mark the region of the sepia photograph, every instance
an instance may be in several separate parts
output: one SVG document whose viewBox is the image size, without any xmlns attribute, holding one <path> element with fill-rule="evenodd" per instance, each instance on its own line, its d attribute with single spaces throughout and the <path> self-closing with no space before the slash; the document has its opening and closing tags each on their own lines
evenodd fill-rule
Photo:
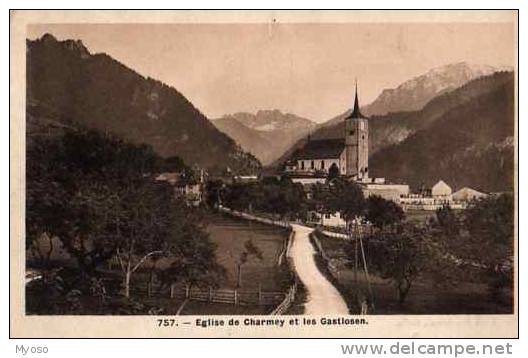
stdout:
<svg viewBox="0 0 528 358">
<path fill-rule="evenodd" d="M 61 336 L 60 328 L 46 328 L 46 322 L 87 324 L 68 333 L 77 337 L 112 336 L 152 336 L 151 330 L 171 326 L 165 336 L 356 336 L 409 336 L 517 337 L 518 291 L 517 273 L 518 11 L 182 11 L 11 11 L 11 111 L 11 163 L 16 205 L 11 211 L 11 324 L 19 336 Z M 136 327 L 135 333 L 100 328 L 97 323 Z"/>
</svg>

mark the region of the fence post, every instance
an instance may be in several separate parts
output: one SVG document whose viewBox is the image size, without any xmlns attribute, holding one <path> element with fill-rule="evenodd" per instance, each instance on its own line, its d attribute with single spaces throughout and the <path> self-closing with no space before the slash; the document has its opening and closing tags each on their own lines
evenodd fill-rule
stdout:
<svg viewBox="0 0 528 358">
<path fill-rule="evenodd" d="M 238 305 L 238 292 L 235 288 L 234 295 L 234 301 L 235 305 Z"/>
<path fill-rule="evenodd" d="M 261 285 L 259 282 L 258 291 L 258 304 L 261 305 L 262 303 L 262 292 Z"/>
<path fill-rule="evenodd" d="M 170 297 L 171 299 L 174 298 L 174 288 L 175 284 L 173 282 L 170 287 Z"/>
<path fill-rule="evenodd" d="M 185 294 L 187 299 L 191 298 L 190 297 L 190 285 L 187 284 L 186 287 L 186 294 Z"/>
<path fill-rule="evenodd" d="M 211 302 L 213 298 L 213 290 L 212 286 L 209 286 L 209 302 Z"/>
<path fill-rule="evenodd" d="M 151 296 L 151 282 L 147 282 L 147 294 L 150 299 Z"/>
</svg>

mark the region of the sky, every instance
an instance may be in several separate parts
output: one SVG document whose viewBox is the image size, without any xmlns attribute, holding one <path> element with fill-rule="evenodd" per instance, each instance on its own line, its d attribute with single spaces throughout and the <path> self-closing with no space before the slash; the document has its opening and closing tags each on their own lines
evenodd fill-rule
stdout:
<svg viewBox="0 0 528 358">
<path fill-rule="evenodd" d="M 513 23 L 443 23 L 244 23 L 198 24 L 187 23 L 171 24 L 41 24 L 28 26 L 27 37 L 33 40 L 48 32 L 60 39 L 80 39 L 91 53 L 106 53 L 144 76 L 152 77 L 176 88 L 210 119 L 237 112 L 254 112 L 264 109 L 277 109 L 302 116 L 318 122 L 323 122 L 341 113 L 352 105 L 354 96 L 354 82 L 357 77 L 361 105 L 370 103 L 386 88 L 393 88 L 412 77 L 420 75 L 433 68 L 456 62 L 514 67 L 517 58 L 514 39 L 516 30 Z"/>
</svg>

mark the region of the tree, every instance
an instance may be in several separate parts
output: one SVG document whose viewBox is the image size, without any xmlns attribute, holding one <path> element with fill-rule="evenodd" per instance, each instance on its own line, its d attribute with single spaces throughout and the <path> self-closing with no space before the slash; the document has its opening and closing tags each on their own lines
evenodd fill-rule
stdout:
<svg viewBox="0 0 528 358">
<path fill-rule="evenodd" d="M 269 205 L 274 213 L 278 214 L 281 218 L 294 216 L 295 217 L 304 217 L 306 210 L 306 197 L 302 185 L 293 183 L 289 180 L 282 180 L 279 184 L 270 186 L 269 189 L 276 192 L 275 198 L 272 199 L 268 198 L 270 204 Z"/>
<path fill-rule="evenodd" d="M 226 269 L 217 262 L 216 253 L 216 245 L 209 240 L 208 234 L 204 231 L 197 228 L 192 221 L 187 221 L 172 229 L 180 233 L 176 244 L 172 249 L 169 267 L 159 270 L 158 277 L 162 283 L 162 287 L 175 283 L 184 283 L 190 285 L 196 285 L 204 284 L 209 286 L 218 287 L 225 278 L 226 274 Z"/>
<path fill-rule="evenodd" d="M 57 210 L 64 208 L 66 213 L 69 213 L 66 207 L 69 202 L 63 203 L 62 198 L 66 197 L 66 192 L 61 186 L 57 185 L 52 170 L 52 166 L 54 155 L 59 149 L 59 144 L 57 140 L 52 140 L 49 138 L 40 138 L 31 142 L 28 146 L 26 154 L 27 159 L 26 164 L 26 249 L 30 250 L 40 257 L 41 264 L 48 267 L 53 248 L 53 236 L 66 230 L 64 221 L 57 219 Z M 46 254 L 41 251 L 41 238 L 46 238 L 49 242 L 49 250 Z M 57 162 L 56 170 L 62 169 Z"/>
<path fill-rule="evenodd" d="M 263 260 L 263 256 L 262 253 L 258 247 L 254 245 L 253 241 L 250 239 L 245 242 L 244 247 L 244 251 L 241 252 L 239 257 L 237 261 L 237 288 L 240 288 L 242 283 L 242 266 L 246 264 L 251 256 L 260 260 Z"/>
<path fill-rule="evenodd" d="M 400 206 L 393 202 L 376 195 L 371 195 L 366 201 L 366 208 L 365 215 L 368 221 L 370 221 L 376 228 L 382 229 L 387 226 L 395 224 L 400 222 L 404 219 L 404 215 L 403 211 Z"/>
<path fill-rule="evenodd" d="M 248 210 L 250 203 L 254 202 L 253 199 L 254 194 L 253 187 L 256 184 L 250 183 L 233 183 L 232 185 L 228 185 L 221 193 L 222 203 L 232 209 L 241 211 Z"/>
<path fill-rule="evenodd" d="M 224 186 L 222 180 L 207 180 L 205 187 L 205 200 L 208 206 L 213 207 L 219 204 L 221 204 L 222 198 L 221 199 L 222 190 Z"/>
<path fill-rule="evenodd" d="M 67 132 L 63 137 L 35 138 L 27 148 L 27 169 L 26 173 L 27 193 L 26 210 L 27 243 L 34 242 L 35 238 L 45 234 L 50 238 L 57 237 L 69 254 L 77 260 L 80 268 L 87 275 L 93 274 L 96 265 L 103 262 L 112 254 L 113 246 L 109 236 L 104 234 L 104 220 L 107 213 L 105 206 L 112 197 L 112 191 L 106 183 L 101 181 L 102 172 L 100 158 L 93 159 L 102 153 L 109 145 L 98 136 L 90 132 Z M 110 152 L 115 152 L 113 145 Z M 96 243 L 88 245 L 87 242 Z"/>
<path fill-rule="evenodd" d="M 437 218 L 435 223 L 438 228 L 444 233 L 451 236 L 459 233 L 460 228 L 460 224 L 459 220 L 454 212 L 448 205 L 441 208 L 437 209 L 435 217 Z"/>
<path fill-rule="evenodd" d="M 340 173 L 339 174 L 339 169 L 335 162 L 330 167 L 328 173 L 328 179 L 329 181 L 333 179 L 338 178 Z"/>
<path fill-rule="evenodd" d="M 382 240 L 371 245 L 370 252 L 371 264 L 375 272 L 383 278 L 391 281 L 394 285 L 397 291 L 399 304 L 403 304 L 415 280 L 419 276 L 426 266 L 428 261 L 428 254 L 423 244 L 424 229 L 422 229 L 410 224 L 399 224 L 394 231 L 385 234 Z"/>
<path fill-rule="evenodd" d="M 337 179 L 330 183 L 327 190 L 323 190 L 319 199 L 324 212 L 331 213 L 339 212 L 347 223 L 355 218 L 360 216 L 363 214 L 365 201 L 361 188 L 356 184 L 343 179 Z"/>
<path fill-rule="evenodd" d="M 135 218 L 129 213 L 138 200 L 144 200 L 142 196 L 147 184 L 152 181 L 151 173 L 155 172 L 158 158 L 151 148 L 145 145 L 135 145 L 95 131 L 72 131 L 65 134 L 61 139 L 61 149 L 57 154 L 56 160 L 67 170 L 67 174 L 62 176 L 60 183 L 67 193 L 62 202 L 69 201 L 71 207 L 69 216 L 70 230 L 58 235 L 63 245 L 72 256 L 76 257 L 80 268 L 89 276 L 94 275 L 96 267 L 114 256 L 122 243 L 122 239 L 127 232 L 122 226 L 126 225 L 138 227 L 137 222 L 131 222 Z"/>
<path fill-rule="evenodd" d="M 190 282 L 205 281 L 218 282 L 223 270 L 216 262 L 215 248 L 201 225 L 201 218 L 174 197 L 173 189 L 168 184 L 153 180 L 163 161 L 148 146 L 131 144 L 116 138 L 93 131 L 71 130 L 60 136 L 32 138 L 27 150 L 27 211 L 26 222 L 27 228 L 26 245 L 29 249 L 41 236 L 57 238 L 70 256 L 76 260 L 76 267 L 61 270 L 61 275 L 68 271 L 67 288 L 60 291 L 52 290 L 54 294 L 66 295 L 72 292 L 96 295 L 100 298 L 100 306 L 106 302 L 107 292 L 100 277 L 98 266 L 115 256 L 120 263 L 125 296 L 130 297 L 131 277 L 148 262 L 164 257 L 171 261 L 170 281 L 186 280 Z M 47 289 L 41 292 L 48 299 L 54 300 Z M 44 256 L 49 257 L 48 251 Z"/>
<path fill-rule="evenodd" d="M 181 158 L 177 156 L 170 156 L 172 157 L 165 158 L 160 160 L 161 163 L 159 165 L 161 170 L 167 172 L 178 172 L 186 170 L 190 170 L 189 169 Z"/>
<path fill-rule="evenodd" d="M 443 216 L 438 217 L 438 225 L 442 228 L 436 234 L 441 240 L 443 250 L 459 262 L 458 267 L 461 274 L 470 275 L 473 280 L 477 279 L 487 283 L 492 297 L 496 299 L 503 288 L 512 288 L 513 280 L 512 269 L 513 263 L 514 209 L 513 197 L 509 193 L 496 196 L 492 196 L 475 201 L 464 211 L 454 216 L 457 223 L 458 231 L 444 227 L 449 223 Z"/>
<path fill-rule="evenodd" d="M 114 224 L 117 235 L 116 240 L 117 244 L 116 253 L 123 275 L 124 296 L 128 298 L 130 294 L 130 282 L 132 274 L 140 268 L 150 257 L 161 256 L 168 256 L 171 251 L 171 245 L 176 237 L 170 231 L 174 213 L 174 201 L 171 188 L 165 184 L 160 184 L 149 181 L 128 188 L 119 201 L 118 206 L 114 211 L 121 214 L 115 218 Z"/>
<path fill-rule="evenodd" d="M 513 196 L 509 194 L 497 195 L 478 200 L 465 211 L 464 221 L 471 237 L 477 238 L 483 243 L 494 247 L 497 255 L 488 258 L 493 260 L 502 259 L 506 256 L 512 254 L 512 248 L 514 228 L 514 207 Z"/>
<path fill-rule="evenodd" d="M 480 256 L 477 260 L 487 266 L 486 274 L 486 278 L 492 298 L 497 299 L 503 288 L 513 289 L 513 253 L 514 231 L 514 203 L 513 196 L 509 194 L 504 194 L 497 197 L 489 197 L 478 201 L 466 211 L 464 220 L 468 229 L 470 238 L 472 243 L 478 243 Z"/>
<path fill-rule="evenodd" d="M 302 185 L 291 182 L 288 178 L 282 178 L 280 181 L 273 177 L 269 177 L 260 182 L 248 183 L 236 183 L 228 185 L 221 189 L 216 186 L 210 186 L 209 190 L 210 196 L 214 196 L 215 192 L 219 193 L 225 205 L 233 209 L 242 211 L 255 209 L 260 211 L 278 215 L 282 218 L 290 216 L 300 217 L 306 212 L 306 197 Z"/>
</svg>

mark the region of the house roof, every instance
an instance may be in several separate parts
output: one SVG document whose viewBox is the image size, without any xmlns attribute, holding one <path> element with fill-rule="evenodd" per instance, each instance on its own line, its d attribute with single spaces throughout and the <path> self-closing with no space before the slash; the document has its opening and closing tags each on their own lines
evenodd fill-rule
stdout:
<svg viewBox="0 0 528 358">
<path fill-rule="evenodd" d="M 297 159 L 332 159 L 339 158 L 343 151 L 345 147 L 345 143 L 343 138 L 334 138 L 336 139 L 331 139 L 311 140 L 306 143 L 304 147 L 298 150 L 297 151 L 294 156 Z"/>
<path fill-rule="evenodd" d="M 452 191 L 451 187 L 442 180 L 439 180 L 431 189 L 432 192 L 445 191 L 451 193 Z"/>
<path fill-rule="evenodd" d="M 456 198 L 479 197 L 485 197 L 488 195 L 468 187 L 465 187 L 453 193 L 453 197 Z"/>
</svg>

